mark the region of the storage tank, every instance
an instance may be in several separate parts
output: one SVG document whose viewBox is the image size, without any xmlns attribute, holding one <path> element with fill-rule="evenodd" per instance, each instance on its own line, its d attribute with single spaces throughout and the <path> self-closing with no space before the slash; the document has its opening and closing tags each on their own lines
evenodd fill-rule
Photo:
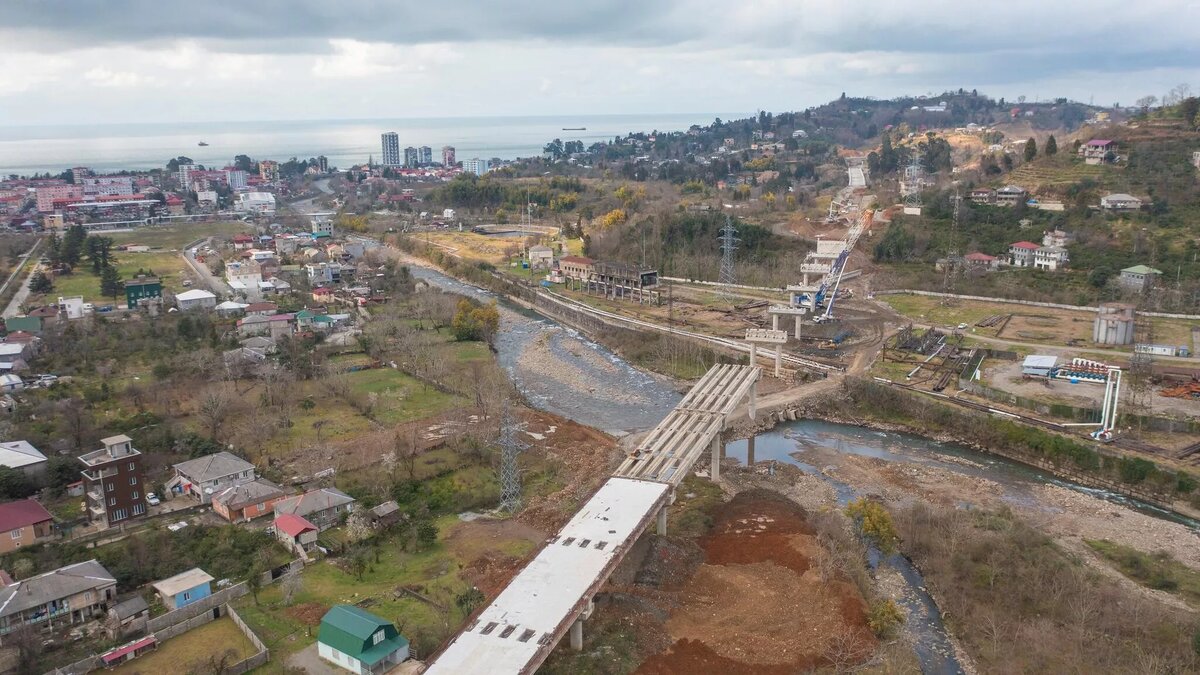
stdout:
<svg viewBox="0 0 1200 675">
<path fill-rule="evenodd" d="M 1093 339 L 1094 343 L 1109 345 L 1125 345 L 1133 343 L 1135 332 L 1135 306 L 1127 303 L 1110 302 L 1099 304 L 1097 317 L 1094 322 Z"/>
</svg>

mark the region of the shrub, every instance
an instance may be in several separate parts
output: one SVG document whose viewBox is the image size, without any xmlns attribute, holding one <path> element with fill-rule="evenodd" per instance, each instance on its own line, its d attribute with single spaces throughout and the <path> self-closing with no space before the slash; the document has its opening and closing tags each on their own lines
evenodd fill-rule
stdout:
<svg viewBox="0 0 1200 675">
<path fill-rule="evenodd" d="M 868 617 L 868 624 L 873 633 L 881 639 L 889 639 L 895 635 L 897 627 L 904 622 L 904 616 L 894 601 L 890 599 L 885 599 L 876 602 L 871 605 Z"/>
</svg>

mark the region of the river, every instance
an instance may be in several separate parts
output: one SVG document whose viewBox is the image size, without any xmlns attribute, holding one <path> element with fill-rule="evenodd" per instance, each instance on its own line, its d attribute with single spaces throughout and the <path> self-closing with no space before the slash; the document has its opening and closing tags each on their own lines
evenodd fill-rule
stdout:
<svg viewBox="0 0 1200 675">
<path fill-rule="evenodd" d="M 996 488 L 1003 503 L 1026 512 L 1062 512 L 1062 506 L 1047 499 L 1045 487 L 1054 486 L 1130 508 L 1151 520 L 1166 521 L 1200 532 L 1199 523 L 1113 493 L 1076 485 L 1023 465 L 961 446 L 903 433 L 884 432 L 847 425 L 808 420 L 783 424 L 754 438 L 755 463 L 771 460 L 794 465 L 832 487 L 840 505 L 875 490 L 875 485 L 841 477 L 840 469 L 851 469 L 854 459 L 863 458 L 900 467 L 920 467 L 966 480 L 985 480 Z M 499 361 L 531 405 L 616 435 L 652 428 L 681 400 L 669 380 L 637 370 L 609 350 L 568 327 L 500 299 L 501 326 L 495 343 Z M 902 555 L 883 556 L 872 550 L 869 562 L 877 574 L 893 571 L 902 579 L 904 590 L 899 601 L 908 612 L 906 630 L 924 673 L 962 673 L 936 603 L 927 591 L 921 573 Z M 497 300 L 496 295 L 427 268 L 412 266 L 412 275 L 442 289 L 484 300 Z M 738 440 L 726 444 L 726 456 L 746 463 L 750 441 Z M 969 492 L 958 505 L 965 509 L 979 504 Z"/>
</svg>

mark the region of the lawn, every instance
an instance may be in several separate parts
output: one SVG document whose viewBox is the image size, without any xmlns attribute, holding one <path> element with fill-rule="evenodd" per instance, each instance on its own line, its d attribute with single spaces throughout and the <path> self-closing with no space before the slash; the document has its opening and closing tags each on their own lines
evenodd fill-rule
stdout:
<svg viewBox="0 0 1200 675">
<path fill-rule="evenodd" d="M 183 285 L 185 264 L 179 254 L 168 252 L 157 252 L 137 253 L 117 251 L 115 255 L 116 265 L 122 280 L 132 279 L 139 269 L 153 272 L 162 279 L 164 290 L 177 293 L 186 289 Z M 58 277 L 53 280 L 53 290 L 41 297 L 48 298 L 83 296 L 85 301 L 97 304 L 121 304 L 125 301 L 123 292 L 115 299 L 100 295 L 100 276 L 93 275 L 88 261 L 84 259 L 72 274 Z"/>
<path fill-rule="evenodd" d="M 147 227 L 125 232 L 117 232 L 103 235 L 111 237 L 116 245 L 145 245 L 153 249 L 180 250 L 189 243 L 208 236 L 228 237 L 238 233 L 247 231 L 251 228 L 245 224 L 237 222 L 223 222 L 221 223 L 200 223 L 178 224 L 161 227 Z"/>
<path fill-rule="evenodd" d="M 371 557 L 368 569 L 360 580 L 327 559 L 305 567 L 302 577 L 302 589 L 296 594 L 290 607 L 284 605 L 281 588 L 277 583 L 260 592 L 257 603 L 250 595 L 236 601 L 239 614 L 273 653 L 267 672 L 281 672 L 285 658 L 315 641 L 317 624 L 325 611 L 334 604 L 358 604 L 369 611 L 394 622 L 410 640 L 420 634 L 438 636 L 457 627 L 464 617 L 455 604 L 455 597 L 469 588 L 460 574 L 462 567 L 471 562 L 445 544 L 457 528 L 467 526 L 452 514 L 438 519 L 439 542 L 423 552 L 404 553 L 394 541 L 386 541 L 377 547 L 378 557 Z M 524 556 L 533 545 L 502 541 L 495 544 L 499 553 Z M 438 605 L 434 606 L 397 590 L 406 585 Z"/>
<path fill-rule="evenodd" d="M 255 647 L 234 623 L 232 619 L 226 617 L 208 623 L 162 643 L 156 650 L 118 667 L 113 672 L 124 675 L 202 672 L 213 672 L 213 658 L 219 659 L 225 650 L 233 651 L 227 660 L 228 664 L 239 662 L 255 654 Z"/>
<path fill-rule="evenodd" d="M 379 368 L 348 373 L 353 392 L 364 394 L 374 394 L 379 397 L 373 414 L 380 423 L 395 424 L 428 417 L 444 411 L 461 402 L 459 398 L 427 385 L 401 371 L 389 368 Z"/>
</svg>

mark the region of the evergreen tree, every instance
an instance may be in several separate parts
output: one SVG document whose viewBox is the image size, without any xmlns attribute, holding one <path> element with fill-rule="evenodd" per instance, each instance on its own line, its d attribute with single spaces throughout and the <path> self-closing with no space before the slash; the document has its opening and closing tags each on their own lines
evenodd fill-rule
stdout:
<svg viewBox="0 0 1200 675">
<path fill-rule="evenodd" d="M 1047 156 L 1054 156 L 1057 152 L 1057 143 L 1055 138 L 1052 134 L 1048 139 L 1043 152 Z"/>
<path fill-rule="evenodd" d="M 48 293 L 53 289 L 53 285 L 50 279 L 40 270 L 35 271 L 30 280 L 29 287 L 31 292 L 36 293 Z"/>
<path fill-rule="evenodd" d="M 1037 149 L 1036 140 L 1031 136 L 1027 141 L 1024 147 L 1024 160 L 1027 162 L 1033 160 L 1037 155 Z"/>
<path fill-rule="evenodd" d="M 100 282 L 101 294 L 115 299 L 123 290 L 123 286 L 120 275 L 115 267 L 110 264 L 104 267 L 100 275 Z"/>
</svg>

